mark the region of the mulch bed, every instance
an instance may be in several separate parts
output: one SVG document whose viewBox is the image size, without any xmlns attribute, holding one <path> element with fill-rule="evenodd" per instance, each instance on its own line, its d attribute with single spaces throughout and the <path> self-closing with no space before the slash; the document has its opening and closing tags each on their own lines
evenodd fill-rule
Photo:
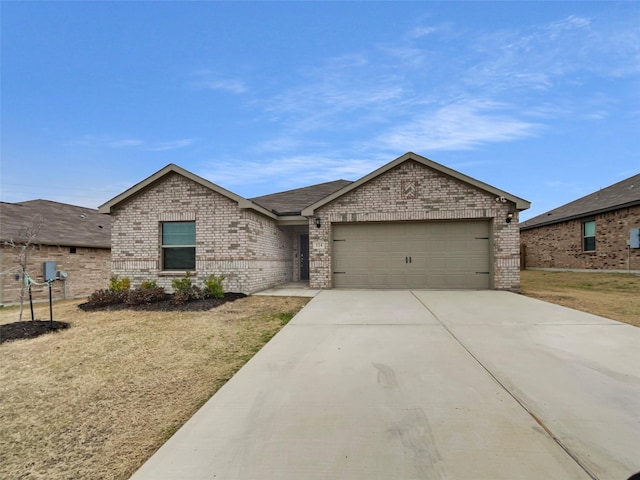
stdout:
<svg viewBox="0 0 640 480">
<path fill-rule="evenodd" d="M 129 305 L 122 303 L 99 306 L 91 305 L 87 303 L 80 304 L 79 308 L 87 312 L 96 311 L 112 311 L 127 310 L 160 311 L 171 312 L 206 311 L 247 296 L 241 293 L 226 293 L 222 299 L 210 298 L 190 301 L 180 304 L 173 303 L 173 295 L 166 295 L 164 300 L 152 303 L 133 305 Z M 24 321 L 0 325 L 0 343 L 12 340 L 34 338 L 41 335 L 59 330 L 68 328 L 70 324 L 65 322 L 53 321 L 35 321 Z"/>
<path fill-rule="evenodd" d="M 69 328 L 69 323 L 57 321 L 50 322 L 50 321 L 37 320 L 33 321 L 23 321 L 0 325 L 0 343 L 12 340 L 34 338 L 44 334 L 58 331 L 59 330 Z"/>
<path fill-rule="evenodd" d="M 179 304 L 174 303 L 172 295 L 166 295 L 164 300 L 152 303 L 132 305 L 121 303 L 99 306 L 91 305 L 87 303 L 80 304 L 78 307 L 85 311 L 106 311 L 129 310 L 158 311 L 176 311 L 180 312 L 191 311 L 205 311 L 219 306 L 225 303 L 234 301 L 241 298 L 245 298 L 247 295 L 240 293 L 226 293 L 222 299 L 210 298 L 198 300 L 194 300 Z"/>
</svg>

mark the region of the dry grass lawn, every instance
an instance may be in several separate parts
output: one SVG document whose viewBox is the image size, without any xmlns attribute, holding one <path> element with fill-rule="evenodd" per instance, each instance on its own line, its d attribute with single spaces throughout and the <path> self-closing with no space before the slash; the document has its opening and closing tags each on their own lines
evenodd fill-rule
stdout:
<svg viewBox="0 0 640 480">
<path fill-rule="evenodd" d="M 84 312 L 77 308 L 79 301 L 58 302 L 54 306 L 54 319 L 72 323 L 70 329 L 32 339 L 7 342 L 0 346 L 0 479 L 126 479 L 159 447 L 296 313 L 307 303 L 309 299 L 281 297 L 247 297 L 206 312 L 144 312 L 140 311 Z M 0 309 L 0 324 L 17 321 L 17 307 Z M 48 320 L 48 304 L 36 306 L 36 319 Z"/>
<path fill-rule="evenodd" d="M 141 311 L 85 312 L 77 308 L 79 301 L 58 302 L 54 306 L 54 320 L 71 322 L 70 329 L 32 339 L 0 344 L 0 479 L 126 479 L 158 448 L 309 300 L 304 298 L 248 297 L 206 312 L 145 312 Z M 527 271 L 522 273 L 522 294 L 640 326 L 640 276 L 611 274 Z M 0 308 L 0 324 L 17 321 L 17 308 Z M 36 306 L 36 318 L 48 320 L 48 304 Z"/>
<path fill-rule="evenodd" d="M 532 297 L 640 327 L 640 275 L 607 273 L 563 272 L 556 271 L 552 272 L 528 270 L 521 272 L 521 285 L 523 294 Z"/>
</svg>

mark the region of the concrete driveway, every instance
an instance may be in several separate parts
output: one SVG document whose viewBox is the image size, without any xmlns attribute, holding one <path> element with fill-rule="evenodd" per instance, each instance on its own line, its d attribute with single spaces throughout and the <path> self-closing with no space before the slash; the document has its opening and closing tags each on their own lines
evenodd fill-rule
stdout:
<svg viewBox="0 0 640 480">
<path fill-rule="evenodd" d="M 277 480 L 350 479 L 506 479 L 625 479 L 640 470 L 640 329 L 511 293 L 491 291 L 378 291 L 330 290 L 321 292 L 134 475 L 134 480 L 243 479 Z"/>
</svg>

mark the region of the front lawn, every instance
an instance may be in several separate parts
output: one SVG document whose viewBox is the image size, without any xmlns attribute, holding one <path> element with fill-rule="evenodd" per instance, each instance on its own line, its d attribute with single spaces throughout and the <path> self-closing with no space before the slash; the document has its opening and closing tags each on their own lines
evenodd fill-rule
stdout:
<svg viewBox="0 0 640 480">
<path fill-rule="evenodd" d="M 280 297 L 246 297 L 207 311 L 187 312 L 169 312 L 121 310 L 86 312 L 77 307 L 80 301 L 62 301 L 54 304 L 54 320 L 70 323 L 70 328 L 31 339 L 10 341 L 0 344 L 0 479 L 126 479 L 188 419 L 245 363 L 307 303 L 309 299 Z M 0 308 L 0 324 L 15 322 L 18 316 L 18 308 Z M 37 304 L 36 319 L 49 319 L 49 304 Z"/>
<path fill-rule="evenodd" d="M 583 272 L 539 271 L 527 270 L 521 272 L 521 292 L 525 295 L 626 323 L 636 326 L 640 326 L 640 275 L 611 273 Z"/>
</svg>

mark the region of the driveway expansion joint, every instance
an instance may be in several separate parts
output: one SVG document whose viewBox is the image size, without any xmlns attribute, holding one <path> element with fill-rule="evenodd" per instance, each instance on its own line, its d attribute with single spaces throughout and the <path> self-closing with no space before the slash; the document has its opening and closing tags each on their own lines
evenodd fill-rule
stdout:
<svg viewBox="0 0 640 480">
<path fill-rule="evenodd" d="M 477 363 L 499 386 L 525 410 L 528 414 L 579 467 L 593 480 L 599 480 L 599 477 L 594 474 L 575 453 L 571 451 L 569 447 L 564 444 L 542 420 L 537 416 L 533 412 L 530 408 L 495 375 L 448 327 L 433 310 L 411 291 L 411 293 L 424 307 L 440 324 L 446 331 Z"/>
</svg>

